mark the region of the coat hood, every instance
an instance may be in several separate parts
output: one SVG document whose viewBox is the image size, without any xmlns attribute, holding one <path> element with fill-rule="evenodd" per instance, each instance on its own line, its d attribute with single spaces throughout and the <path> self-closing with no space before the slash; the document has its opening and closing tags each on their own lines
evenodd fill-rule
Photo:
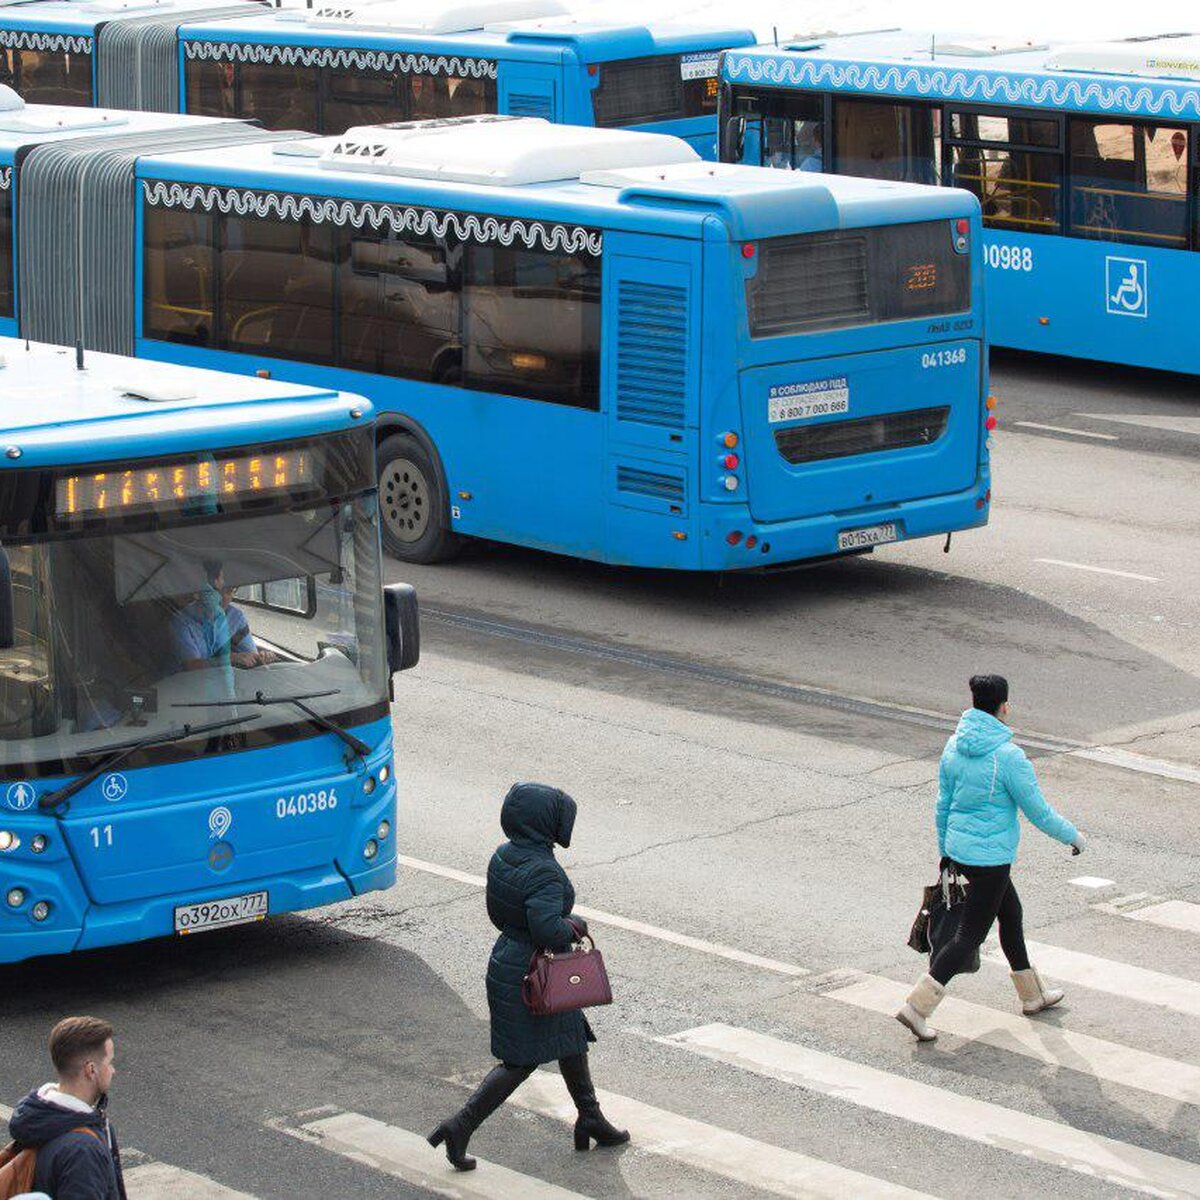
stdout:
<svg viewBox="0 0 1200 1200">
<path fill-rule="evenodd" d="M 577 812 L 576 802 L 562 790 L 538 783 L 518 783 L 511 787 L 503 802 L 500 819 L 503 832 L 513 842 L 569 847 Z"/>
<path fill-rule="evenodd" d="M 971 708 L 962 713 L 956 729 L 955 738 L 958 751 L 968 757 L 980 757 L 992 752 L 1012 739 L 1012 730 L 996 717 L 979 709 Z"/>
<path fill-rule="evenodd" d="M 104 1119 L 101 1113 L 73 1097 L 60 1093 L 54 1085 L 49 1084 L 29 1094 L 19 1102 L 10 1121 L 10 1134 L 15 1141 L 27 1146 L 40 1147 L 61 1136 L 79 1128 L 92 1128 L 102 1133 L 104 1129 Z"/>
</svg>

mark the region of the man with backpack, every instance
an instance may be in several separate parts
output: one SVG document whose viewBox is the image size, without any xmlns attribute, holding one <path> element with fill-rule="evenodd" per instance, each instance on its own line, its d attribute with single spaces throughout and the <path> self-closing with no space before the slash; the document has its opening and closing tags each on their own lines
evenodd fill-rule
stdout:
<svg viewBox="0 0 1200 1200">
<path fill-rule="evenodd" d="M 117 1138 L 107 1118 L 107 1095 L 114 1073 L 113 1027 L 107 1022 L 90 1016 L 65 1018 L 52 1031 L 48 1048 L 58 1079 L 35 1090 L 19 1102 L 9 1124 L 13 1144 L 0 1152 L 0 1200 L 30 1191 L 43 1192 L 53 1200 L 126 1200 Z"/>
</svg>

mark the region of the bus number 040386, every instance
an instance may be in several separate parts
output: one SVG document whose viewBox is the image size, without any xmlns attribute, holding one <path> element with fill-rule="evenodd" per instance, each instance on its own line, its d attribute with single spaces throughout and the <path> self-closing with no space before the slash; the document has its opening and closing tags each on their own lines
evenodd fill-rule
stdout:
<svg viewBox="0 0 1200 1200">
<path fill-rule="evenodd" d="M 338 802 L 336 790 L 332 789 L 313 792 L 295 794 L 288 797 L 280 797 L 276 802 L 277 818 L 282 819 L 327 811 L 337 808 Z"/>
<path fill-rule="evenodd" d="M 1003 270 L 1031 272 L 1034 266 L 1032 248 L 997 244 L 993 243 L 984 246 L 984 258 L 988 266 Z"/>
</svg>

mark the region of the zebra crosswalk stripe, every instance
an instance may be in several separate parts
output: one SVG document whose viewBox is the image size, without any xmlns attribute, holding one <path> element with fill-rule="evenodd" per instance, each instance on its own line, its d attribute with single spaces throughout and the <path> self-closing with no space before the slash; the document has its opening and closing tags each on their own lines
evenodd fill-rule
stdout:
<svg viewBox="0 0 1200 1200">
<path fill-rule="evenodd" d="M 709 1058 L 916 1124 L 1004 1150 L 1137 1191 L 1161 1197 L 1194 1197 L 1200 1194 L 1200 1165 L 977 1099 L 746 1029 L 715 1023 L 656 1039 Z"/>
<path fill-rule="evenodd" d="M 206 1177 L 161 1162 L 152 1162 L 126 1169 L 125 1178 L 129 1200 L 255 1200 L 254 1196 L 224 1186 Z"/>
<path fill-rule="evenodd" d="M 597 1097 L 609 1120 L 630 1129 L 635 1150 L 668 1158 L 673 1162 L 734 1181 L 743 1187 L 781 1196 L 846 1200 L 867 1196 L 900 1200 L 930 1200 L 926 1194 L 787 1149 L 781 1148 L 608 1091 L 597 1090 Z M 538 1071 L 512 1096 L 510 1103 L 545 1116 L 573 1123 L 577 1114 L 560 1077 L 552 1071 Z"/>
<path fill-rule="evenodd" d="M 948 995 L 940 1004 L 931 1023 L 938 1030 L 1029 1057 L 1047 1065 L 1075 1070 L 1107 1081 L 1157 1094 L 1179 1103 L 1200 1104 L 1200 1066 L 1153 1054 L 1013 1013 L 1004 1013 Z M 910 985 L 863 973 L 835 990 L 822 991 L 821 995 L 873 1012 L 891 1015 L 904 1003 Z"/>
<path fill-rule="evenodd" d="M 340 1155 L 442 1196 L 472 1200 L 586 1200 L 581 1194 L 477 1157 L 477 1171 L 459 1173 L 449 1166 L 441 1149 L 434 1150 L 422 1135 L 352 1112 L 341 1112 L 290 1128 L 279 1126 L 284 1131 Z"/>
<path fill-rule="evenodd" d="M 1200 935 L 1200 905 L 1178 900 L 1163 900 L 1157 897 L 1140 894 L 1135 896 L 1121 897 L 1091 906 L 1094 910 L 1134 921 L 1153 924 L 1165 928 Z"/>
</svg>

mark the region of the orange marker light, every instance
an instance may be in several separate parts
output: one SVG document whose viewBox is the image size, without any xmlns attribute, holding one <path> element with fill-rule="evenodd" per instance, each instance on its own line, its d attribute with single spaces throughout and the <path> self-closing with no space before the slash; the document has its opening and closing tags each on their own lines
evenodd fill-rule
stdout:
<svg viewBox="0 0 1200 1200">
<path fill-rule="evenodd" d="M 998 402 L 996 396 L 992 395 L 987 397 L 986 402 L 986 407 L 989 411 L 995 409 Z"/>
<path fill-rule="evenodd" d="M 722 443 L 726 448 L 731 449 L 735 448 L 739 443 L 739 439 L 737 434 L 733 432 L 726 432 L 722 438 Z"/>
</svg>

